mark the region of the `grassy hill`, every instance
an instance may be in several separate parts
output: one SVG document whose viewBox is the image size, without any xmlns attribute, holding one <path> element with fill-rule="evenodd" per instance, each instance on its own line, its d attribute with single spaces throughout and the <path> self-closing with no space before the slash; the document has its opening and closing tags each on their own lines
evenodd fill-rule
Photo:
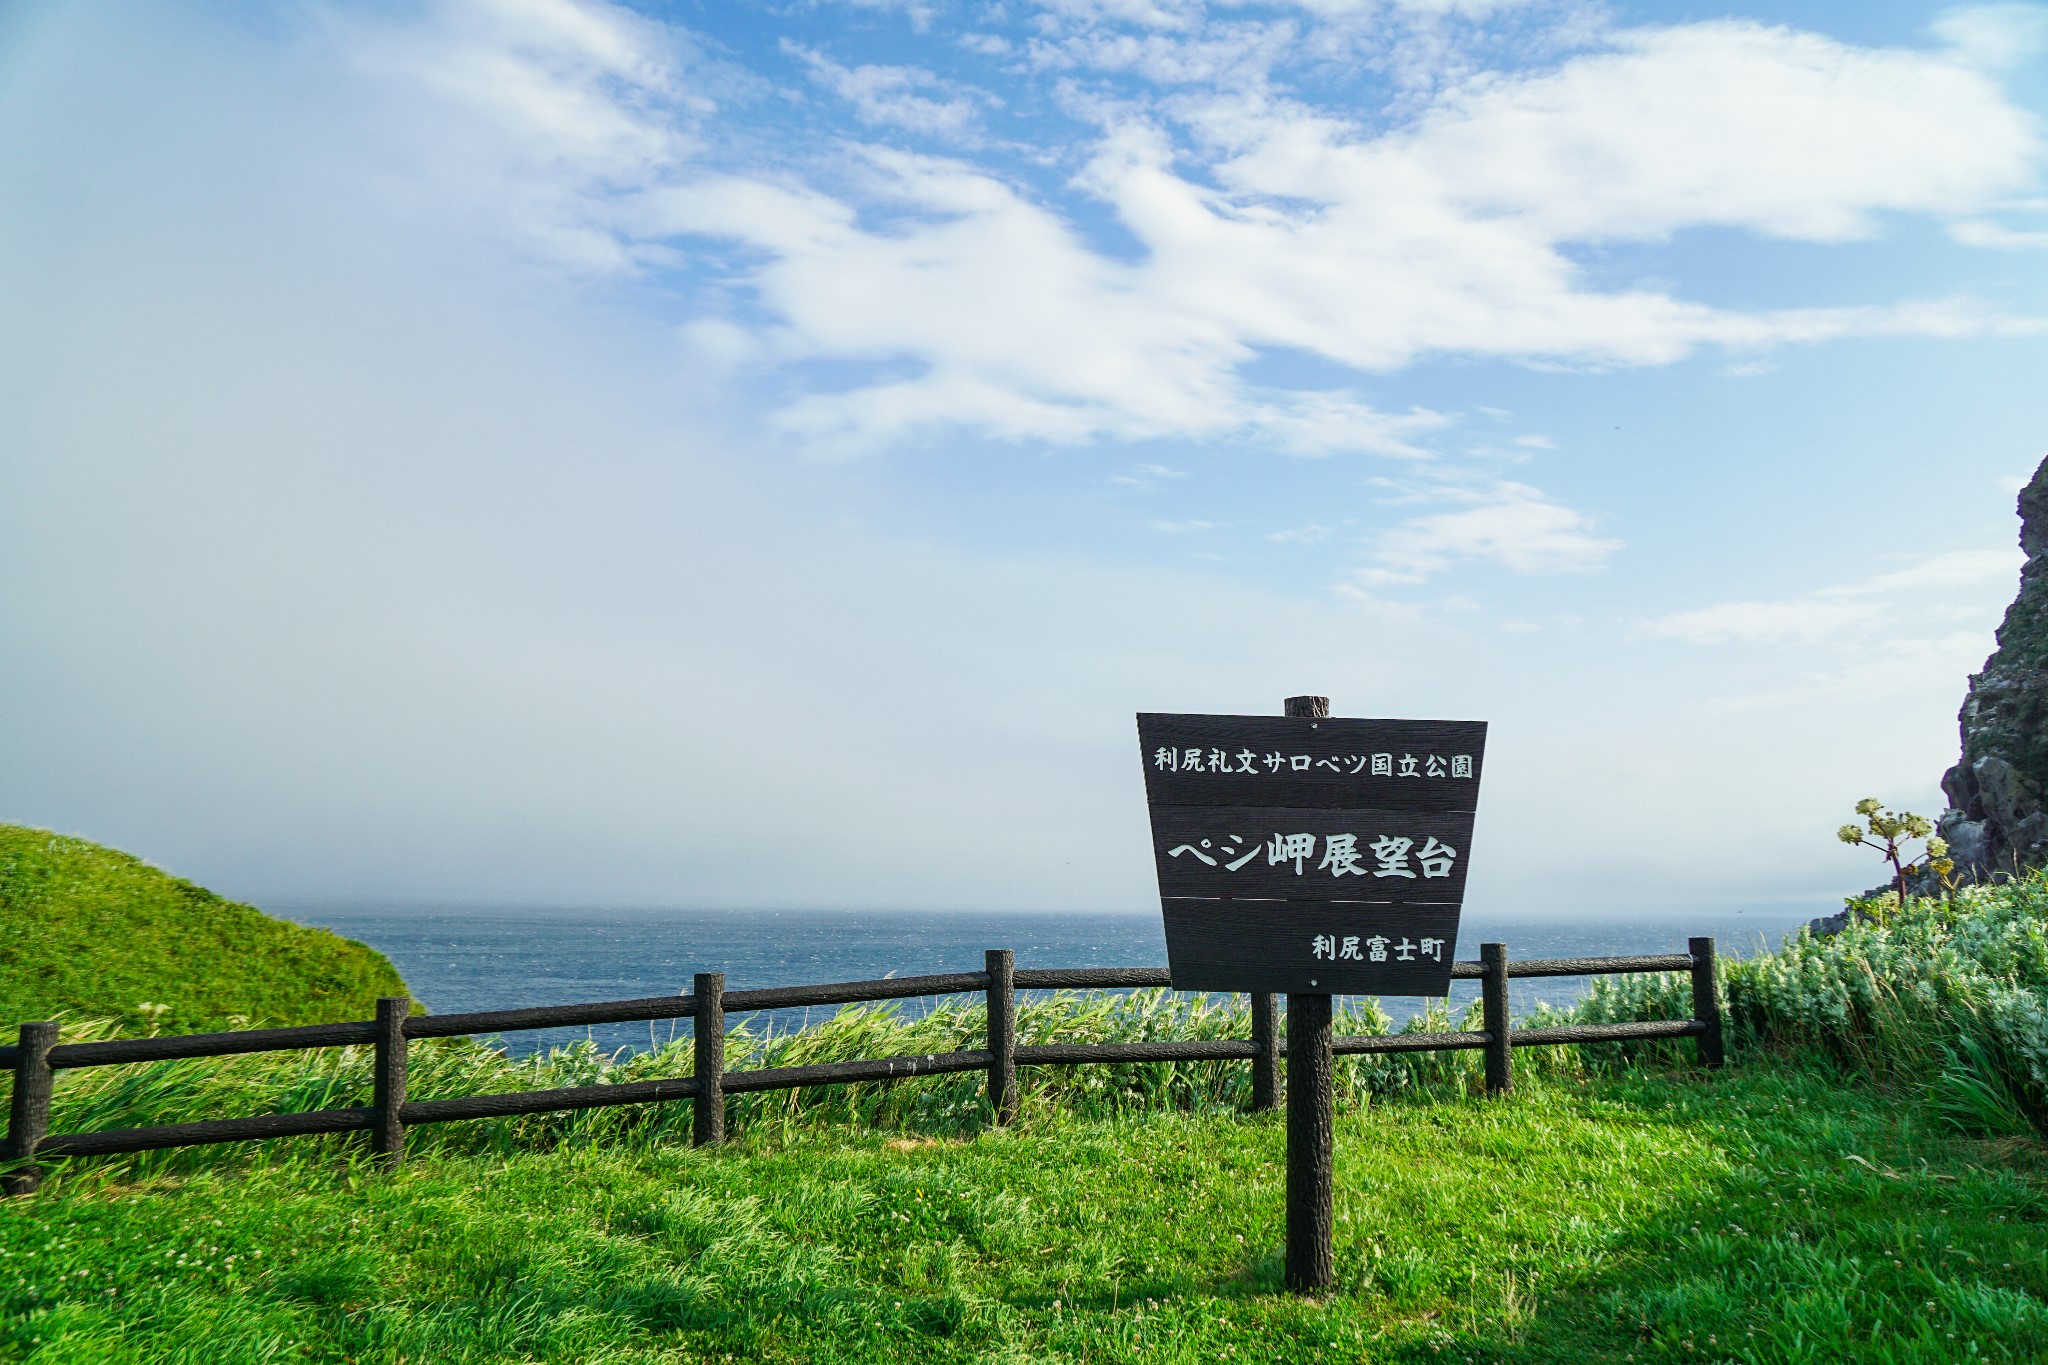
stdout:
<svg viewBox="0 0 2048 1365">
<path fill-rule="evenodd" d="M 170 1033 L 224 1027 L 237 1015 L 255 1023 L 286 1024 L 369 1018 L 377 996 L 405 993 L 405 984 L 387 959 L 362 943 L 276 919 L 157 869 L 126 853 L 43 830 L 0 824 L 0 1033 L 9 1035 L 18 1021 L 56 1017 L 116 1019 L 129 1031 L 154 1025 Z"/>
</svg>

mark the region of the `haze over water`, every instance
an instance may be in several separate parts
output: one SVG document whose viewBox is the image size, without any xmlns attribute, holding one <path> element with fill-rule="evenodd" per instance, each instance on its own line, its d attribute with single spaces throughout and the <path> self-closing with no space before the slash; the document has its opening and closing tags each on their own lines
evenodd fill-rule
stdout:
<svg viewBox="0 0 2048 1365">
<path fill-rule="evenodd" d="M 984 949 L 1009 947 L 1019 967 L 1160 966 L 1167 960 L 1158 913 L 1118 913 L 745 910 L 629 910 L 568 907 L 426 907 L 362 901 L 271 907 L 275 912 L 367 942 L 391 958 L 417 997 L 438 1013 L 644 997 L 687 991 L 696 971 L 724 971 L 732 989 L 980 970 Z M 1503 941 L 1514 958 L 1681 952 L 1691 934 L 1712 935 L 1725 956 L 1747 956 L 1829 907 L 1781 904 L 1756 906 L 1691 920 L 1535 919 L 1466 914 L 1461 923 L 1456 956 L 1474 959 L 1481 941 Z M 580 1028 L 510 1035 L 503 1042 L 515 1053 L 590 1037 L 608 1048 L 643 1048 L 688 1033 L 686 1022 Z M 1539 1001 L 1562 1005 L 1584 994 L 1585 978 L 1549 978 L 1511 982 L 1511 1005 L 1523 1012 Z M 831 1015 L 829 1009 L 777 1011 L 767 1022 L 780 1031 Z M 1425 1001 L 1389 997 L 1381 1002 L 1398 1023 L 1416 1013 Z M 1476 997 L 1476 982 L 1457 982 L 1450 997 L 1455 1008 Z M 937 1001 L 906 1000 L 904 1011 L 919 1014 Z"/>
</svg>

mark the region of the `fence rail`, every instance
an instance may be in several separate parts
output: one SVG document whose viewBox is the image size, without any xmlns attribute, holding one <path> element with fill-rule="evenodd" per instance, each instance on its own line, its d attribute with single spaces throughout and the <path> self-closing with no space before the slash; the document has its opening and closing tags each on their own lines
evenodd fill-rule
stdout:
<svg viewBox="0 0 2048 1365">
<path fill-rule="evenodd" d="M 708 1146 L 724 1137 L 725 1095 L 986 1070 L 989 1103 L 1000 1123 L 1015 1117 L 1017 1067 L 1161 1062 L 1249 1060 L 1253 1065 L 1253 1110 L 1274 1108 L 1279 1098 L 1280 1062 L 1287 1050 L 1273 995 L 1253 995 L 1251 1039 L 1020 1045 L 1015 1040 L 1014 991 L 1169 987 L 1168 971 L 1155 968 L 1015 969 L 1010 950 L 989 950 L 982 971 L 726 992 L 722 973 L 699 974 L 687 995 L 441 1015 L 414 1015 L 407 997 L 380 999 L 376 1020 L 60 1045 L 55 1022 L 23 1023 L 16 1045 L 0 1047 L 0 1067 L 14 1072 L 2 1184 L 6 1194 L 34 1192 L 41 1180 L 40 1157 L 82 1157 L 314 1134 L 367 1131 L 388 1166 L 403 1162 L 406 1128 L 435 1123 L 637 1104 L 693 1102 L 693 1141 Z M 1686 954 L 1512 961 L 1501 944 L 1484 944 L 1480 960 L 1454 963 L 1452 978 L 1482 981 L 1483 1030 L 1337 1037 L 1336 1055 L 1484 1050 L 1487 1090 L 1500 1094 L 1512 1089 L 1512 1048 L 1694 1037 L 1704 1066 L 1723 1065 L 1714 940 L 1693 938 Z M 48 1134 L 54 1073 L 79 1068 L 353 1045 L 375 1048 L 373 1105 L 82 1133 Z M 406 1099 L 407 1045 L 412 1040 L 675 1018 L 694 1020 L 695 1075 L 691 1077 L 416 1101 Z M 988 998 L 988 1047 L 967 1051 L 734 1071 L 723 1068 L 725 1016 L 731 1013 L 981 992 Z M 1679 1020 L 1514 1029 L 1507 1018 L 1508 979 L 1679 971 L 1691 973 L 1693 1018 Z"/>
</svg>

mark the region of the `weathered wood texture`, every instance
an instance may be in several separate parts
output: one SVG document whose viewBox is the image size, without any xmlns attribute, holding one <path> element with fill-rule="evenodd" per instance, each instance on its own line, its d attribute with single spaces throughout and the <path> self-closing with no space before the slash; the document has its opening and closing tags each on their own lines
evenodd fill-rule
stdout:
<svg viewBox="0 0 2048 1365">
<path fill-rule="evenodd" d="M 401 1117 L 410 1125 L 650 1103 L 663 1103 L 695 1098 L 699 1083 L 693 1078 L 674 1078 L 625 1083 L 460 1097 L 408 1103 Z"/>
<path fill-rule="evenodd" d="M 724 1084 L 725 1080 L 724 1049 L 724 973 L 698 973 L 693 982 L 698 1008 L 694 1021 L 693 1068 L 697 1084 L 694 1098 L 692 1132 L 694 1146 L 717 1145 L 725 1140 Z"/>
<path fill-rule="evenodd" d="M 395 1169 L 403 1164 L 405 1140 L 402 1112 L 407 1099 L 408 1048 L 404 1025 L 413 1004 L 408 997 L 384 997 L 377 1000 L 372 1106 L 378 1118 L 372 1132 L 372 1147 L 386 1169 Z"/>
<path fill-rule="evenodd" d="M 655 997 L 579 1004 L 421 1016 L 407 1021 L 407 1036 L 414 1039 L 503 1033 L 555 1027 L 580 1027 L 599 1024 L 692 1017 L 697 1006 L 694 995 L 671 995 Z"/>
<path fill-rule="evenodd" d="M 372 1044 L 375 1040 L 375 1025 L 372 1020 L 282 1028 L 258 1029 L 68 1044 L 53 1048 L 49 1061 L 53 1070 L 261 1052 Z"/>
<path fill-rule="evenodd" d="M 988 986 L 985 972 L 969 972 L 848 982 L 827 985 L 773 988 L 728 992 L 724 1000 L 727 1012 L 779 1009 L 982 991 Z"/>
<path fill-rule="evenodd" d="M 1372 809 L 1469 811 L 1475 808 L 1483 770 L 1486 723 L 1474 722 L 1141 713 L 1136 717 L 1149 805 L 1174 808 L 1254 805 L 1282 810 Z M 1373 759 L 1383 754 L 1389 760 L 1385 770 L 1374 772 Z"/>
<path fill-rule="evenodd" d="M 772 1068 L 726 1073 L 724 1090 L 735 1093 L 801 1088 L 816 1085 L 891 1081 L 916 1076 L 985 1070 L 993 1058 L 986 1049 L 952 1053 L 916 1055 L 781 1068 Z"/>
<path fill-rule="evenodd" d="M 1698 1035 L 1705 1028 L 1698 1020 L 1672 1020 L 1565 1026 L 1511 1030 L 1509 1037 L 1512 1046 L 1521 1047 L 1640 1040 Z"/>
<path fill-rule="evenodd" d="M 1704 1067 L 1719 1068 L 1724 1064 L 1722 1021 L 1719 1000 L 1715 941 L 1710 937 L 1694 937 L 1689 940 L 1692 980 L 1693 1014 L 1701 1026 L 1698 1036 L 1699 1060 Z"/>
<path fill-rule="evenodd" d="M 545 1028 L 690 1017 L 697 1011 L 695 995 L 678 995 L 618 1001 L 419 1017 L 408 1022 L 407 1035 L 414 1038 L 486 1034 Z M 976 972 L 879 979 L 725 992 L 723 1004 L 727 1013 L 849 1003 L 968 992 L 986 988 L 985 973 Z"/>
<path fill-rule="evenodd" d="M 987 1098 L 996 1123 L 1006 1124 L 1015 1120 L 1017 1109 L 1014 962 L 1013 951 L 1005 949 L 985 951 L 985 973 L 989 982 L 986 993 L 986 1037 L 991 1058 L 987 1084 Z"/>
<path fill-rule="evenodd" d="M 1689 954 L 1666 954 L 1586 958 L 1509 960 L 1508 972 L 1509 978 L 1531 978 L 1689 971 L 1694 961 Z M 1461 961 L 1453 965 L 1453 979 L 1483 979 L 1485 972 L 1484 961 Z"/>
<path fill-rule="evenodd" d="M 1289 1290 L 1308 1293 L 1325 1291 L 1334 1284 L 1333 1062 L 1330 996 L 1293 994 L 1288 997 L 1287 1060 L 1286 1240 L 1284 1278 Z"/>
<path fill-rule="evenodd" d="M 1447 990 L 1459 912 L 1457 906 L 1383 906 L 1305 902 L 1162 898 L 1162 918 L 1176 989 L 1188 991 L 1415 995 L 1440 996 Z M 1372 961 L 1373 939 L 1382 938 L 1386 961 Z M 1335 956 L 1347 946 L 1353 955 L 1346 959 Z"/>
<path fill-rule="evenodd" d="M 5 1157 L 10 1162 L 25 1162 L 0 1179 L 0 1191 L 10 1195 L 34 1193 L 39 1187 L 42 1171 L 32 1160 L 45 1143 L 53 1088 L 53 1071 L 48 1059 L 59 1037 L 59 1025 L 52 1020 L 21 1023 L 13 1068 L 13 1083 Z"/>
<path fill-rule="evenodd" d="M 1333 1039 L 1333 1051 L 1339 1055 L 1388 1054 L 1428 1051 L 1477 1050 L 1486 1045 L 1489 1036 L 1486 1032 L 1456 1031 L 1343 1036 Z"/>
<path fill-rule="evenodd" d="M 1325 697 L 1290 697 L 1281 717 L 1142 713 L 1136 718 L 1172 985 L 1180 990 L 1323 994 L 1441 995 L 1446 991 L 1470 856 L 1486 733 L 1485 723 L 1331 718 Z"/>
<path fill-rule="evenodd" d="M 1277 1105 L 1282 1092 L 1281 1069 L 1281 1034 L 1279 1024 L 1278 995 L 1270 992 L 1253 992 L 1250 997 L 1251 1028 L 1254 1053 L 1252 1076 L 1252 1112 L 1272 1111 Z"/>
<path fill-rule="evenodd" d="M 1043 989 L 1064 990 L 1081 989 L 1164 988 L 1170 986 L 1170 974 L 1167 968 L 1091 968 L 1041 969 L 1019 968 L 1014 975 L 1014 983 L 1017 989 Z"/>
<path fill-rule="evenodd" d="M 199 1146 L 227 1142 L 371 1130 L 378 1120 L 374 1108 L 350 1108 L 291 1114 L 272 1114 L 244 1118 L 198 1121 L 173 1125 L 54 1136 L 44 1140 L 38 1155 L 73 1157 Z"/>
<path fill-rule="evenodd" d="M 1492 1094 L 1505 1094 L 1511 1091 L 1513 1079 L 1508 995 L 1507 952 L 1504 943 L 1481 944 L 1482 982 L 1482 1010 L 1484 1030 L 1487 1036 L 1484 1065 L 1486 1090 Z"/>
<path fill-rule="evenodd" d="M 1120 1043 L 1027 1045 L 1017 1048 L 1016 1058 L 1018 1065 L 1060 1065 L 1255 1059 L 1256 1044 L 1248 1040 L 1216 1039 Z"/>
</svg>

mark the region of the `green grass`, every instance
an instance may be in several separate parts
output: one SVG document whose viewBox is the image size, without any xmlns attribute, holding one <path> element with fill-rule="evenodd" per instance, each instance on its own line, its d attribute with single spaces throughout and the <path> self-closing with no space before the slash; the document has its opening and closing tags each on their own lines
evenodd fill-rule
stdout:
<svg viewBox="0 0 2048 1365">
<path fill-rule="evenodd" d="M 372 1096 L 372 1052 L 365 1046 L 79 1069 L 58 1074 L 50 1131 L 66 1133 L 168 1124 L 203 1118 L 367 1105 Z M 898 1129 L 947 1136 L 971 1135 L 986 1125 L 982 1075 L 978 1071 L 887 1084 L 835 1085 L 730 1097 L 728 1119 L 734 1129 L 797 1132 L 837 1126 Z M 687 1035 L 651 1051 L 609 1055 L 588 1042 L 513 1059 L 495 1048 L 457 1039 L 416 1041 L 409 1048 L 409 1096 L 417 1100 L 691 1075 L 693 1051 Z M 733 1070 L 810 1065 L 857 1058 L 949 1052 L 982 1047 L 987 1022 L 982 1006 L 957 1001 L 913 1019 L 891 1004 L 848 1007 L 799 1031 L 769 1035 L 741 1026 L 727 1036 L 726 1063 Z M 1121 1042 L 1246 1036 L 1250 1017 L 1241 999 L 1176 995 L 1155 989 L 1126 995 L 1060 995 L 1022 1002 L 1015 1020 L 1021 1042 Z M 1249 1069 L 1237 1062 L 1061 1067 L 1036 1077 L 1034 1103 L 1078 1117 L 1112 1117 L 1139 1112 L 1237 1110 L 1250 1102 Z M 675 1106 L 631 1106 L 422 1127 L 409 1140 L 420 1154 L 505 1153 L 598 1142 L 655 1143 L 688 1134 L 688 1112 Z M 85 1187 L 352 1151 L 358 1139 L 338 1137 L 294 1143 L 228 1144 L 49 1164 L 57 1181 Z M 1350 1107 L 1421 1084 L 1476 1085 L 1476 1053 L 1338 1059 L 1338 1101 Z M 1346 1033 L 1383 1032 L 1388 1016 L 1369 1006 L 1339 1019 Z M 112 1026 L 86 1020 L 63 1029 L 67 1043 L 106 1036 Z M 1578 1065 L 1579 1056 L 1569 1052 L 1524 1060 L 1553 1067 Z M 1409 1027 L 1442 1027 L 1441 1015 L 1427 1015 Z M 0 1105 L 8 1095 L 12 1073 L 0 1072 Z"/>
<path fill-rule="evenodd" d="M 148 1029 L 183 1032 L 253 1023 L 287 1024 L 369 1018 L 379 995 L 405 994 L 405 984 L 390 963 L 373 949 L 330 932 L 280 921 L 163 872 L 125 853 L 43 830 L 0 824 L 0 1030 L 10 1035 L 17 1022 L 64 1017 L 112 1021 L 124 1033 Z"/>
<path fill-rule="evenodd" d="M 1513 1098 L 1485 1100 L 1449 1082 L 1343 1112 L 1338 1127 L 1338 1293 L 1316 1303 L 1278 1292 L 1285 1131 L 1276 1116 L 1145 1110 L 1085 1118 L 1035 1097 L 1018 1129 L 945 1137 L 754 1121 L 725 1151 L 695 1151 L 656 1129 L 497 1154 L 443 1152 L 388 1176 L 309 1144 L 259 1165 L 145 1177 L 128 1186 L 61 1178 L 42 1196 L 0 1204 L 0 1359 L 54 1362 L 995 1361 L 2038 1361 L 2048 1358 L 2048 1160 L 2037 1141 L 1959 1139 L 1925 1110 L 1815 1064 L 1760 1058 L 1718 1075 L 1653 1069 L 1526 1078 Z"/>
<path fill-rule="evenodd" d="M 1723 981 L 1737 1066 L 1711 1077 L 1682 1066 L 1689 1042 L 1519 1052 L 1516 1096 L 1480 1097 L 1475 1053 L 1341 1059 L 1338 1069 L 1338 1292 L 1317 1302 L 1279 1292 L 1284 1131 L 1277 1116 L 1245 1117 L 1249 1077 L 1240 1062 L 1033 1071 L 1019 1126 L 991 1129 L 976 1074 L 734 1097 L 727 1150 L 691 1150 L 682 1104 L 544 1115 L 416 1129 L 405 1172 L 374 1171 L 354 1135 L 56 1163 L 41 1195 L 0 1202 L 0 1359 L 46 1362 L 1009 1361 L 1560 1361 L 1923 1362 L 2048 1360 L 2048 878 L 1914 906 L 1877 924 L 1728 967 Z M 0 963 L 5 991 L 83 962 L 65 1033 L 73 1041 L 148 1024 L 128 999 L 173 1004 L 172 1025 L 366 1015 L 370 997 L 403 988 L 367 948 L 269 920 L 110 851 L 34 831 L 0 830 L 0 911 L 60 926 Z M 369 1052 L 341 1048 L 62 1072 L 52 1115 L 58 1132 L 366 1103 Z M 586 1045 L 518 1060 L 466 1040 L 421 1041 L 410 1050 L 414 1098 L 689 1074 L 688 1040 L 614 1058 Z M 731 1037 L 733 1068 L 979 1047 L 985 1019 L 970 997 L 914 1021 L 886 1007 L 852 1008 L 797 1034 Z M 1029 1001 L 1018 1012 L 1022 1043 L 1243 1036 L 1249 1021 L 1239 1002 L 1145 992 Z M 1616 978 L 1555 1022 L 1684 1015 L 1684 976 Z M 1383 1032 L 1387 1016 L 1368 1006 L 1339 1031 Z M 1449 1027 L 1440 1008 L 1411 1027 Z"/>
</svg>

